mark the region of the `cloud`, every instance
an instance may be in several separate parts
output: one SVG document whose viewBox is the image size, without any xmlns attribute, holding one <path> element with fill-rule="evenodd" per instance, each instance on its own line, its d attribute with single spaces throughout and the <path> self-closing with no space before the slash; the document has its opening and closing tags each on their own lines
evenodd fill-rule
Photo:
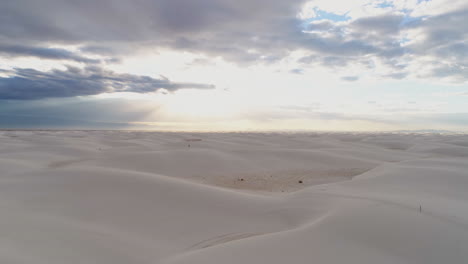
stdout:
<svg viewBox="0 0 468 264">
<path fill-rule="evenodd" d="M 468 81 L 468 48 L 467 44 L 468 34 L 468 29 L 464 25 L 468 23 L 468 3 L 464 9 L 459 10 L 435 16 L 428 17 L 414 28 L 415 34 L 419 34 L 420 41 L 416 41 L 408 46 L 416 58 L 420 57 L 425 60 L 419 64 L 421 68 L 426 69 L 426 73 L 422 74 L 425 78 L 447 78 L 453 81 L 464 82 Z"/>
<path fill-rule="evenodd" d="M 184 0 L 137 0 L 133 1 L 123 0 L 104 0 L 97 2 L 89 0 L 83 0 L 78 4 L 71 1 L 45 0 L 39 4 L 32 0 L 20 0 L 0 4 L 3 22 L 0 26 L 0 37 L 6 38 L 13 42 L 43 43 L 52 41 L 89 46 L 85 51 L 106 52 L 108 50 L 96 48 L 105 43 L 107 47 L 119 49 L 126 43 L 139 48 L 153 47 L 164 47 L 223 57 L 228 60 L 244 63 L 264 62 L 269 64 L 287 56 L 292 50 L 305 49 L 316 52 L 324 52 L 330 55 L 363 55 L 378 52 L 378 48 L 356 39 L 341 39 L 335 36 L 329 37 L 302 33 L 301 22 L 297 17 L 305 0 L 252 0 L 246 1 L 224 0 L 202 0 L 198 1 Z"/>
<path fill-rule="evenodd" d="M 67 60 L 91 64 L 99 63 L 101 61 L 96 59 L 92 59 L 78 55 L 74 53 L 64 49 L 52 48 L 47 48 L 30 46 L 18 45 L 9 45 L 0 43 L 0 54 L 9 57 L 36 57 L 45 59 L 60 60 Z"/>
<path fill-rule="evenodd" d="M 400 67 L 403 62 L 414 70 L 411 76 L 426 76 L 421 72 L 430 72 L 429 68 L 441 62 L 463 68 L 467 65 L 466 44 L 468 28 L 460 25 L 468 24 L 468 4 L 464 1 L 420 1 L 375 1 L 369 0 L 349 1 L 313 0 L 240 0 L 102 0 L 97 2 L 93 0 L 72 1 L 68 0 L 17 0 L 0 2 L 0 41 L 17 46 L 4 52 L 12 55 L 24 55 L 73 60 L 78 61 L 87 59 L 59 50 L 43 50 L 31 47 L 45 47 L 47 43 L 59 43 L 81 46 L 81 52 L 102 55 L 125 53 L 140 50 L 159 48 L 188 51 L 214 57 L 220 56 L 227 60 L 241 64 L 274 63 L 296 51 L 304 52 L 306 57 L 314 57 L 313 67 L 336 67 L 340 65 L 353 65 L 360 62 L 359 58 L 373 61 L 379 76 L 392 73 L 394 67 Z M 467 73 L 453 69 L 437 70 L 457 79 L 468 80 Z M 29 47 L 21 47 L 22 43 L 28 43 Z"/>
<path fill-rule="evenodd" d="M 36 41 L 56 41 L 72 43 L 92 42 L 90 43 L 156 41 L 160 43 L 174 43 L 185 38 L 190 39 L 195 42 L 211 39 L 220 41 L 223 36 L 216 37 L 213 33 L 224 33 L 236 37 L 243 35 L 250 37 L 260 34 L 275 27 L 284 27 L 299 8 L 302 0 L 283 1 L 279 0 L 260 0 L 246 1 L 224 0 L 201 0 L 197 1 L 185 0 L 102 0 L 98 2 L 91 0 L 83 0 L 79 2 L 58 0 L 45 0 L 40 3 L 33 0 L 20 0 L 16 1 L 2 1 L 0 11 L 1 22 L 0 27 L 1 35 L 10 39 Z"/>
<path fill-rule="evenodd" d="M 293 69 L 289 71 L 292 75 L 293 74 L 302 75 L 304 72 L 304 70 L 299 68 L 295 68 L 297 69 Z"/>
<path fill-rule="evenodd" d="M 0 99 L 17 100 L 29 100 L 56 97 L 70 97 L 95 95 L 105 93 L 125 92 L 142 93 L 150 93 L 162 89 L 173 91 L 184 88 L 207 89 L 215 88 L 213 85 L 190 83 L 175 83 L 164 77 L 158 79 L 147 76 L 142 76 L 116 73 L 96 66 L 88 66 L 83 69 L 68 66 L 67 70 L 53 70 L 49 72 L 43 72 L 32 69 L 16 69 L 11 72 L 7 72 L 12 76 L 6 77 L 0 77 Z"/>
<path fill-rule="evenodd" d="M 466 42 L 468 38 L 468 28 L 460 26 L 468 23 L 468 3 L 455 2 L 456 8 L 430 7 L 434 1 L 427 2 L 423 1 L 412 4 L 401 4 L 409 1 L 388 1 L 383 5 L 376 5 L 370 1 L 361 1 L 361 8 L 373 6 L 364 13 L 351 11 L 347 14 L 352 18 L 346 21 L 334 21 L 330 20 L 312 21 L 306 28 L 311 37 L 318 38 L 322 41 L 332 43 L 327 45 L 326 52 L 313 45 L 309 45 L 310 57 L 315 59 L 311 62 L 323 61 L 322 66 L 334 68 L 339 64 L 351 66 L 356 65 L 357 58 L 366 57 L 377 65 L 376 74 L 385 78 L 404 79 L 410 76 L 417 78 L 443 78 L 453 81 L 464 82 L 468 81 L 468 56 Z M 328 12 L 333 12 L 333 3 L 326 7 Z M 322 1 L 314 1 L 317 5 L 313 8 L 321 8 Z M 334 58 L 333 60 L 340 63 L 327 63 L 327 58 Z M 437 1 L 445 2 L 448 7 L 452 5 L 449 1 Z M 421 12 L 430 8 L 431 12 Z M 354 8 L 360 7 L 355 2 Z M 354 48 L 349 44 L 354 43 Z M 349 6 L 350 10 L 355 10 Z"/>
<path fill-rule="evenodd" d="M 360 18 L 352 22 L 351 25 L 353 27 L 364 33 L 368 33 L 370 32 L 376 34 L 396 34 L 400 31 L 400 26 L 404 18 L 403 14 L 383 14 L 385 15 L 366 17 Z"/>
<path fill-rule="evenodd" d="M 384 78 L 387 78 L 399 80 L 406 78 L 408 75 L 408 73 L 404 72 L 399 72 L 395 73 L 391 73 L 383 75 Z"/>
<path fill-rule="evenodd" d="M 359 77 L 357 76 L 345 76 L 340 79 L 344 81 L 353 82 L 359 80 Z"/>
</svg>

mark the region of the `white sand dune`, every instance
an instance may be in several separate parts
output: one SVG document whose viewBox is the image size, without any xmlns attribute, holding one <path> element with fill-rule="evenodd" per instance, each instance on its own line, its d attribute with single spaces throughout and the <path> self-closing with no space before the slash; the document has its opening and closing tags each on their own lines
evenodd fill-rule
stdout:
<svg viewBox="0 0 468 264">
<path fill-rule="evenodd" d="M 435 263 L 468 263 L 468 136 L 460 134 L 389 134 L 313 133 L 291 134 L 257 133 L 174 133 L 95 131 L 0 131 L 0 263 L 29 263 L 33 264 L 94 263 L 114 264 L 127 263 L 197 264 L 224 263 L 360 263 Z"/>
</svg>

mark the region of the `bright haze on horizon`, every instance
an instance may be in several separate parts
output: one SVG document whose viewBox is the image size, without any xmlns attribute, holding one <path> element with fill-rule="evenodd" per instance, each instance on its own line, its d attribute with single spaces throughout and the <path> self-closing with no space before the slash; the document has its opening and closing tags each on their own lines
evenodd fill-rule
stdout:
<svg viewBox="0 0 468 264">
<path fill-rule="evenodd" d="M 468 0 L 363 0 L 347 1 L 325 0 L 306 1 L 264 0 L 80 0 L 9 0 L 0 2 L 0 128 L 204 130 L 349 130 L 364 131 L 426 129 L 468 131 Z"/>
</svg>

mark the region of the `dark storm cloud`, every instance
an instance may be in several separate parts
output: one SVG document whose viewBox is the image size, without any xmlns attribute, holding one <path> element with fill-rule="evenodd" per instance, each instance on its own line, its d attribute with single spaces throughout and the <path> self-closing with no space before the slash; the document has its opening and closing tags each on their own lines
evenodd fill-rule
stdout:
<svg viewBox="0 0 468 264">
<path fill-rule="evenodd" d="M 160 89 L 165 89 L 171 91 L 185 88 L 208 89 L 215 87 L 211 85 L 188 83 L 175 83 L 164 77 L 159 79 L 146 76 L 141 76 L 129 74 L 121 74 L 106 70 L 99 67 L 89 67 L 83 69 L 72 67 L 68 67 L 66 71 L 55 70 L 48 72 L 43 72 L 32 69 L 16 69 L 10 72 L 11 77 L 0 77 L 0 99 L 27 100 L 56 97 L 69 97 L 95 95 L 103 93 L 123 92 L 146 93 L 154 92 Z"/>
<path fill-rule="evenodd" d="M 60 60 L 67 60 L 85 63 L 92 64 L 101 62 L 100 60 L 87 58 L 66 50 L 65 49 L 51 48 L 36 47 L 32 46 L 16 45 L 12 45 L 4 44 L 0 43 L 0 54 L 9 57 L 36 57 L 45 59 Z"/>
</svg>

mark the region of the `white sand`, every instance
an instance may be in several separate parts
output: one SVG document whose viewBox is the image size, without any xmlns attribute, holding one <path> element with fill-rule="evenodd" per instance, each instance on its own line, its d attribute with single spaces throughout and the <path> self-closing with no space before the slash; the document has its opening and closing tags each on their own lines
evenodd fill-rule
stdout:
<svg viewBox="0 0 468 264">
<path fill-rule="evenodd" d="M 39 131 L 0 131 L 0 263 L 56 264 L 73 263 L 133 264 L 144 263 L 230 264 L 247 263 L 269 264 L 300 263 L 338 263 L 375 264 L 416 263 L 427 264 L 468 263 L 468 135 L 378 134 L 263 134 L 245 133 L 209 134 L 82 131 L 55 132 Z"/>
</svg>

